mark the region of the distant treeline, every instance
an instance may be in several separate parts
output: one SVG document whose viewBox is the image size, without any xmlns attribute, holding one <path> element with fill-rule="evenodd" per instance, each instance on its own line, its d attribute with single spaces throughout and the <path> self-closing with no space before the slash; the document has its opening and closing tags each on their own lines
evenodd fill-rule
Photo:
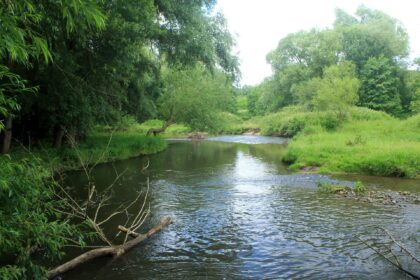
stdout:
<svg viewBox="0 0 420 280">
<path fill-rule="evenodd" d="M 360 6 L 354 17 L 339 9 L 336 10 L 336 18 L 333 27 L 321 30 L 315 29 L 293 33 L 280 40 L 276 49 L 267 55 L 267 61 L 271 64 L 274 74 L 260 84 L 252 87 L 245 87 L 242 92 L 248 96 L 248 109 L 252 114 L 257 115 L 277 111 L 284 107 L 292 105 L 303 105 L 309 110 L 333 110 L 342 118 L 347 106 L 356 105 L 386 112 L 394 116 L 403 117 L 415 114 L 420 112 L 420 58 L 413 61 L 408 61 L 409 49 L 409 38 L 404 26 L 397 20 L 379 11 Z"/>
</svg>

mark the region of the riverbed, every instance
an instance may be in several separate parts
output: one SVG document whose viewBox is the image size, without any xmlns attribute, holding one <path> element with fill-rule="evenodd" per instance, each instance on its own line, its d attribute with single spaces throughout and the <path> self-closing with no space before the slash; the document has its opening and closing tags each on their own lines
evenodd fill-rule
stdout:
<svg viewBox="0 0 420 280">
<path fill-rule="evenodd" d="M 360 180 L 371 187 L 405 191 L 420 192 L 420 180 L 414 180 L 348 175 L 333 177 L 323 175 L 290 173 L 281 160 L 286 140 L 278 137 L 248 136 L 225 136 L 201 141 L 172 140 L 166 151 L 155 155 L 100 165 L 95 168 L 93 175 L 98 189 L 107 187 L 118 174 L 125 173 L 114 187 L 113 204 L 125 202 L 135 197 L 136 193 L 146 188 L 146 178 L 151 179 L 147 201 L 152 212 L 143 228 L 144 232 L 165 216 L 171 216 L 175 222 L 151 239 L 116 260 L 101 259 L 82 266 L 64 275 L 63 279 L 290 279 L 407 279 L 405 275 L 360 242 L 359 237 L 380 248 L 385 248 L 391 244 L 384 235 L 378 234 L 377 227 L 385 228 L 415 253 L 420 255 L 420 205 L 376 205 L 317 192 L 317 181 L 327 181 L 351 186 L 354 181 Z M 65 183 L 76 193 L 81 193 L 86 182 L 82 172 L 70 172 Z M 420 275 L 420 268 L 408 258 L 401 257 L 401 261 L 407 268 Z M 114 219 L 107 230 L 113 230 L 122 222 Z M 140 172 L 149 160 L 150 164 L 146 172 Z"/>
</svg>

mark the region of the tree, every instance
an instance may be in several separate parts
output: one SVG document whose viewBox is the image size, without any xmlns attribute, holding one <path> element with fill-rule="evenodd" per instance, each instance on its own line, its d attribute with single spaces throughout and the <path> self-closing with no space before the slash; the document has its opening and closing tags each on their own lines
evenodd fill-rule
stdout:
<svg viewBox="0 0 420 280">
<path fill-rule="evenodd" d="M 51 174 L 42 167 L 38 162 L 33 159 L 20 162 L 13 161 L 7 156 L 0 156 L 0 203 L 1 207 L 0 216 L 0 256 L 2 263 L 0 274 L 0 279 L 39 279 L 45 276 L 46 269 L 34 260 L 33 253 L 42 250 L 42 256 L 51 261 L 56 260 L 62 255 L 62 249 L 66 242 L 66 237 L 78 236 L 80 232 L 72 225 L 60 219 L 61 215 L 56 209 L 62 209 L 60 201 L 56 200 L 54 196 L 55 186 L 51 178 Z"/>
<path fill-rule="evenodd" d="M 322 111 L 328 110 L 333 112 L 341 122 L 345 117 L 350 107 L 356 105 L 358 98 L 358 91 L 360 83 L 356 76 L 355 66 L 352 62 L 345 61 L 337 65 L 331 66 L 325 69 L 323 78 L 319 81 L 319 85 L 313 100 L 313 106 L 315 110 Z"/>
<path fill-rule="evenodd" d="M 406 80 L 407 90 L 409 94 L 410 109 L 412 113 L 420 113 L 420 71 L 416 70 L 409 70 L 406 75 Z"/>
<path fill-rule="evenodd" d="M 115 124 L 123 115 L 130 114 L 141 120 L 157 116 L 156 101 L 162 92 L 161 65 L 166 63 L 171 67 L 180 67 L 184 65 L 194 65 L 198 60 L 211 71 L 221 70 L 231 77 L 237 76 L 238 70 L 237 59 L 231 55 L 230 50 L 234 42 L 226 27 L 226 23 L 221 15 L 212 15 L 211 10 L 215 1 L 182 2 L 170 0 L 161 1 L 139 0 L 107 0 L 94 2 L 106 16 L 105 26 L 99 30 L 82 23 L 76 27 L 79 21 L 71 20 L 75 27 L 66 32 L 66 26 L 57 10 L 50 7 L 45 7 L 48 16 L 41 19 L 37 31 L 49 42 L 54 59 L 53 64 L 37 63 L 30 70 L 22 69 L 21 75 L 35 84 L 40 84 L 40 95 L 21 98 L 22 110 L 16 130 L 23 132 L 18 137 L 23 140 L 29 132 L 33 138 L 48 138 L 53 135 L 58 148 L 65 132 L 74 138 L 83 139 L 95 123 Z"/>
<path fill-rule="evenodd" d="M 292 87 L 297 84 L 315 77 L 321 77 L 323 73 L 323 69 L 340 61 L 339 51 L 341 48 L 340 41 L 337 33 L 331 30 L 324 30 L 320 31 L 313 28 L 312 30 L 293 33 L 280 40 L 276 49 L 267 55 L 267 61 L 271 64 L 274 71 L 272 82 L 276 86 L 273 86 L 274 92 L 266 93 L 267 96 L 276 96 L 274 104 L 279 104 L 272 107 L 271 111 L 275 110 L 288 105 L 295 104 L 299 101 L 292 91 Z"/>
<path fill-rule="evenodd" d="M 313 78 L 295 85 L 292 90 L 299 100 L 299 104 L 304 105 L 308 110 L 325 111 L 332 111 L 340 121 L 345 118 L 350 107 L 356 104 L 358 97 L 357 93 L 359 88 L 360 83 L 356 76 L 354 64 L 348 61 L 344 61 L 339 64 L 330 66 L 324 69 L 322 78 Z"/>
<path fill-rule="evenodd" d="M 376 110 L 384 111 L 391 114 L 398 115 L 401 111 L 401 107 L 400 98 L 398 90 L 398 80 L 396 74 L 396 68 L 390 60 L 383 56 L 378 57 L 373 57 L 368 59 L 361 72 L 361 86 L 359 96 L 359 105 L 364 106 Z"/>
<path fill-rule="evenodd" d="M 159 110 L 164 119 L 169 122 L 180 122 L 190 125 L 192 129 L 215 131 L 220 124 L 220 120 L 218 114 L 223 111 L 235 111 L 235 101 L 233 93 L 233 89 L 229 80 L 223 73 L 217 72 L 213 74 L 209 73 L 202 67 L 198 65 L 194 68 L 182 70 L 168 69 L 164 76 L 164 81 L 165 85 L 163 95 L 158 99 Z"/>
<path fill-rule="evenodd" d="M 377 57 L 381 55 L 393 61 L 400 61 L 408 55 L 408 36 L 406 31 L 402 24 L 397 20 L 380 11 L 370 9 L 364 6 L 360 6 L 356 12 L 356 16 L 354 17 L 339 9 L 336 12 L 336 20 L 334 24 L 334 29 L 340 34 L 342 50 L 345 59 L 351 61 L 356 64 L 357 72 L 361 70 L 370 57 Z"/>
<path fill-rule="evenodd" d="M 35 64 L 39 62 L 48 63 L 52 61 L 53 57 L 47 36 L 44 30 L 39 29 L 43 22 L 48 22 L 48 27 L 57 26 L 53 23 L 61 22 L 63 27 L 60 31 L 69 33 L 80 26 L 93 26 L 100 27 L 104 25 L 104 17 L 93 1 L 72 1 L 68 0 L 51 3 L 44 1 L 18 0 L 5 2 L 0 9 L 0 19 L 3 27 L 0 33 L 0 65 L 5 65 L 9 69 L 10 73 L 20 73 L 25 79 L 25 72 Z M 10 145 L 12 118 L 14 116 L 8 112 L 2 112 L 7 119 L 8 132 L 4 133 L 3 142 L 3 152 L 8 152 Z M 19 96 L 10 96 L 16 93 L 6 88 L 0 91 L 1 96 L 10 95 L 2 99 L 15 99 L 19 100 Z M 22 64 L 25 68 L 21 68 Z"/>
<path fill-rule="evenodd" d="M 274 71 L 279 72 L 292 65 L 300 65 L 308 68 L 311 76 L 321 76 L 324 68 L 329 65 L 336 64 L 339 60 L 339 51 L 341 47 L 339 38 L 339 34 L 331 30 L 319 30 L 313 29 L 309 31 L 302 31 L 290 34 L 280 40 L 276 49 L 267 55 L 267 61 L 271 64 Z"/>
</svg>

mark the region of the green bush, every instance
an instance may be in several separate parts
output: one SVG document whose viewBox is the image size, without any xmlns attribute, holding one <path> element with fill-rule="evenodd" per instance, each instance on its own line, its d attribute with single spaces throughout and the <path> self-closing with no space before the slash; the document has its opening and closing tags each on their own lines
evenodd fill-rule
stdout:
<svg viewBox="0 0 420 280">
<path fill-rule="evenodd" d="M 420 175 L 420 135 L 419 130 L 420 116 L 414 116 L 406 120 L 395 119 L 384 113 L 362 108 L 352 108 L 350 117 L 333 130 L 329 130 L 319 124 L 328 113 L 315 115 L 310 113 L 306 113 L 306 126 L 288 145 L 283 161 L 291 165 L 292 170 L 306 166 L 319 166 L 321 172 L 340 172 L 361 173 L 379 176 L 408 177 L 416 177 Z M 296 115 L 302 117 L 303 112 Z M 358 120 L 364 117 L 368 120 Z M 293 115 L 288 117 L 292 119 Z"/>
<path fill-rule="evenodd" d="M 366 187 L 364 185 L 361 181 L 357 181 L 356 183 L 355 181 L 353 188 L 355 192 L 361 194 L 359 193 L 364 193 L 366 191 Z"/>
<path fill-rule="evenodd" d="M 51 261 L 58 259 L 63 255 L 62 249 L 66 241 L 65 238 L 77 233 L 76 228 L 61 220 L 57 209 L 61 207 L 61 202 L 54 197 L 54 191 L 55 185 L 49 172 L 39 164 L 38 160 L 34 159 L 17 162 L 12 162 L 10 158 L 3 155 L 0 159 L 0 256 L 2 263 L 0 270 L 0 279 L 40 279 L 45 277 L 46 268 L 37 262 L 33 256 L 35 252 L 42 252 L 41 256 Z"/>
<path fill-rule="evenodd" d="M 320 118 L 320 122 L 321 126 L 328 130 L 333 130 L 339 127 L 340 123 L 340 121 L 336 115 L 334 114 L 329 113 L 327 114 L 326 114 Z"/>
<path fill-rule="evenodd" d="M 318 181 L 317 184 L 318 189 L 320 192 L 327 193 L 335 193 L 343 191 L 347 189 L 347 187 L 343 186 L 336 185 L 332 185 L 332 184 L 328 182 Z"/>
</svg>

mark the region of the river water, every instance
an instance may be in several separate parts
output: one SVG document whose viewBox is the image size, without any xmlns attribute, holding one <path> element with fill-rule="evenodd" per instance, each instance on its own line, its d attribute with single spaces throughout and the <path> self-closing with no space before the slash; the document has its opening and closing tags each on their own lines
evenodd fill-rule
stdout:
<svg viewBox="0 0 420 280">
<path fill-rule="evenodd" d="M 136 196 L 136 192 L 145 188 L 146 177 L 150 177 L 150 188 L 147 200 L 151 208 L 151 214 L 143 228 L 144 232 L 165 216 L 172 216 L 174 222 L 152 238 L 116 260 L 101 259 L 80 267 L 64 275 L 63 279 L 304 279 L 408 279 L 405 275 L 360 242 L 358 238 L 370 241 L 376 247 L 384 249 L 391 244 L 384 234 L 380 234 L 376 227 L 382 227 L 388 230 L 415 253 L 420 255 L 420 205 L 393 206 L 374 205 L 318 192 L 316 186 L 317 181 L 332 181 L 350 185 L 356 180 L 361 180 L 370 185 L 398 190 L 420 191 L 420 181 L 374 177 L 346 176 L 337 179 L 322 175 L 291 174 L 281 161 L 284 139 L 271 137 L 251 136 L 227 136 L 199 142 L 173 141 L 165 152 L 145 158 L 138 158 L 97 166 L 92 174 L 98 188 L 104 188 L 114 181 L 117 174 L 125 173 L 115 186 L 113 203 L 126 202 Z M 81 172 L 68 173 L 66 183 L 76 192 L 81 192 L 86 180 Z M 401 261 L 405 267 L 420 275 L 420 268 L 409 259 L 402 257 Z M 113 220 L 107 229 L 114 231 L 121 220 Z M 148 159 L 150 164 L 146 175 L 139 171 Z"/>
</svg>

